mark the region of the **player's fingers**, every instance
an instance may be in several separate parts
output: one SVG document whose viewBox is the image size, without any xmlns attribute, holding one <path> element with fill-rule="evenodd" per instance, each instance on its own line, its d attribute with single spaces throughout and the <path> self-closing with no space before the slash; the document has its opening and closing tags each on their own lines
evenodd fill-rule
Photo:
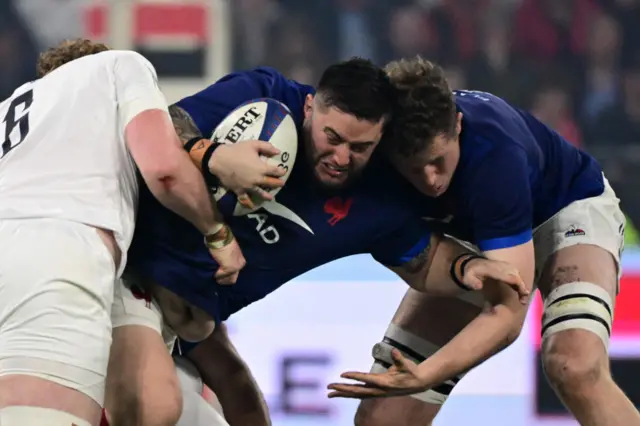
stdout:
<svg viewBox="0 0 640 426">
<path fill-rule="evenodd" d="M 246 208 L 251 209 L 255 208 L 255 206 L 251 198 L 248 194 L 243 192 L 243 193 L 238 194 L 236 191 L 237 196 L 237 200 L 239 204 Z"/>
<path fill-rule="evenodd" d="M 408 371 L 412 371 L 416 368 L 416 364 L 407 358 L 403 356 L 403 355 L 398 349 L 394 348 L 391 352 L 392 359 L 394 364 L 398 369 Z"/>
<path fill-rule="evenodd" d="M 379 391 L 373 394 L 365 394 L 350 392 L 333 391 L 328 394 L 328 398 L 338 398 L 359 399 L 363 399 L 378 398 L 386 396 L 393 396 L 389 395 L 383 391 Z"/>
<path fill-rule="evenodd" d="M 512 287 L 518 294 L 521 300 L 526 299 L 530 293 L 529 289 L 520 275 L 517 271 L 510 271 L 503 276 L 502 281 L 506 283 Z"/>
<path fill-rule="evenodd" d="M 281 177 L 285 175 L 287 171 L 282 167 L 280 167 L 276 165 L 270 165 L 265 163 L 266 167 L 266 169 L 265 174 L 269 176 L 277 178 Z M 282 184 L 278 185 L 279 186 L 283 186 L 283 182 L 279 179 L 273 180 L 276 185 L 275 181 L 282 183 Z"/>
<path fill-rule="evenodd" d="M 259 187 L 256 187 L 251 191 L 254 197 L 258 197 L 264 200 L 270 201 L 274 199 L 274 196 L 265 190 Z"/>
<path fill-rule="evenodd" d="M 355 397 L 347 393 L 345 393 L 337 391 L 332 391 L 327 394 L 328 398 L 355 398 Z"/>
<path fill-rule="evenodd" d="M 351 372 L 348 372 L 341 374 L 340 378 L 362 382 L 362 386 L 368 386 L 381 387 L 383 388 L 391 386 L 390 380 L 387 374 L 369 373 Z"/>
<path fill-rule="evenodd" d="M 515 290 L 518 294 L 520 298 L 521 303 L 523 304 L 527 304 L 529 299 L 530 293 L 530 291 L 528 287 L 519 275 L 518 274 L 517 279 L 514 279 L 513 286 Z"/>
<path fill-rule="evenodd" d="M 217 277 L 215 278 L 217 283 L 220 285 L 228 286 L 229 285 L 233 285 L 235 284 L 230 277 L 226 276 L 228 277 Z"/>
<path fill-rule="evenodd" d="M 260 141 L 255 141 L 254 146 L 259 154 L 263 156 L 270 157 L 280 154 L 280 150 L 275 147 L 275 146 L 268 142 Z"/>
<path fill-rule="evenodd" d="M 391 352 L 391 356 L 394 366 L 398 368 L 398 369 L 402 369 L 405 365 L 403 357 L 399 350 L 398 350 L 394 348 Z"/>
<path fill-rule="evenodd" d="M 216 276 L 215 278 L 217 283 L 220 285 L 231 285 L 235 284 L 231 276 Z"/>
<path fill-rule="evenodd" d="M 232 285 L 236 283 L 239 273 L 236 271 L 228 271 L 223 268 L 219 268 L 214 277 L 220 285 Z"/>
<path fill-rule="evenodd" d="M 373 397 L 383 396 L 388 392 L 384 389 L 378 388 L 360 384 L 350 384 L 334 383 L 329 385 L 328 384 L 328 389 L 342 394 L 342 397 L 354 398 Z"/>
<path fill-rule="evenodd" d="M 272 189 L 279 188 L 283 186 L 284 186 L 284 181 L 280 179 L 277 177 L 268 176 L 264 176 L 259 184 L 259 186 L 267 189 Z M 280 168 L 274 167 L 278 170 Z"/>
<path fill-rule="evenodd" d="M 464 284 L 468 287 L 473 290 L 480 290 L 483 288 L 483 284 L 482 280 L 475 275 L 471 274 L 468 274 L 470 275 L 464 277 Z"/>
</svg>

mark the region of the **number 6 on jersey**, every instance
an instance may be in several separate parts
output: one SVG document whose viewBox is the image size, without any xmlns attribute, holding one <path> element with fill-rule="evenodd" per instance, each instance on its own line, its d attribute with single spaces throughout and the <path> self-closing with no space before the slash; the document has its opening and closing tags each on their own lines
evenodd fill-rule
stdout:
<svg viewBox="0 0 640 426">
<path fill-rule="evenodd" d="M 3 114 L 4 105 L 0 105 L 0 116 L 3 116 L 2 124 L 4 127 L 4 138 L 1 146 L 0 159 L 4 157 L 7 153 L 24 141 L 29 132 L 29 110 L 33 101 L 33 89 L 28 89 L 27 91 L 10 99 L 5 113 Z"/>
</svg>

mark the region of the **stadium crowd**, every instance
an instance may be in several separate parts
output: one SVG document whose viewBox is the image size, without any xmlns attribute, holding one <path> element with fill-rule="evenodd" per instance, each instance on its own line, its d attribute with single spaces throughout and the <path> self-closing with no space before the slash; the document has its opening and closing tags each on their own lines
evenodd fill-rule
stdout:
<svg viewBox="0 0 640 426">
<path fill-rule="evenodd" d="M 315 82 L 320 71 L 329 62 L 355 56 L 369 57 L 381 64 L 398 57 L 419 54 L 443 64 L 453 87 L 490 91 L 529 110 L 572 142 L 591 152 L 601 160 L 629 215 L 635 223 L 640 223 L 640 201 L 635 200 L 635 181 L 639 180 L 640 142 L 640 24 L 640 0 L 304 0 L 235 0 L 231 3 L 233 11 L 234 66 L 238 69 L 267 64 L 278 68 L 290 77 L 303 82 Z M 64 39 L 82 35 L 82 12 L 89 0 L 9 0 L 0 2 L 0 99 L 4 99 L 22 82 L 34 78 L 37 52 Z"/>
</svg>

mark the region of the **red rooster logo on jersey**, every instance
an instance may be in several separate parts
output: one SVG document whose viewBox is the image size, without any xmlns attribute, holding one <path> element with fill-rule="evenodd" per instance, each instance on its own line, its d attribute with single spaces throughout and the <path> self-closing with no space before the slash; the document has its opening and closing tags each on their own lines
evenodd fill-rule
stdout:
<svg viewBox="0 0 640 426">
<path fill-rule="evenodd" d="M 348 214 L 353 201 L 351 197 L 345 200 L 339 197 L 334 197 L 326 201 L 324 208 L 325 213 L 331 214 L 332 216 L 327 222 L 332 226 L 336 225 L 340 221 L 344 219 Z"/>
</svg>

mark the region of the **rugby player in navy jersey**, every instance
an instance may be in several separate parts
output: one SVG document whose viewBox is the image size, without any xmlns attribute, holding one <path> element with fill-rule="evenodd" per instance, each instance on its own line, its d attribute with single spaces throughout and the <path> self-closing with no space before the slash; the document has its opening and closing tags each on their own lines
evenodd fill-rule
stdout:
<svg viewBox="0 0 640 426">
<path fill-rule="evenodd" d="M 390 63 L 386 70 L 400 93 L 400 111 L 389 143 L 390 157 L 399 171 L 426 196 L 437 197 L 438 213 L 430 202 L 428 216 L 439 217 L 447 233 L 475 244 L 487 257 L 515 264 L 529 288 L 539 287 L 545 304 L 542 325 L 542 358 L 547 377 L 566 406 L 583 426 L 619 426 L 640 425 L 639 412 L 614 382 L 608 368 L 608 347 L 615 300 L 618 290 L 625 219 L 598 163 L 526 112 L 517 109 L 492 94 L 473 91 L 451 91 L 439 67 L 419 57 Z M 408 395 L 412 397 L 361 402 L 355 424 L 370 426 L 412 424 L 410 419 L 432 420 L 462 374 L 505 347 L 518 336 L 527 311 L 524 305 L 482 311 L 458 300 L 447 302 L 409 291 L 379 346 L 402 349 L 405 356 L 421 362 L 418 366 L 396 351 L 393 357 L 378 357 L 372 374 L 348 373 L 345 377 L 359 380 L 368 387 L 335 384 L 332 396 L 369 397 Z"/>
<path fill-rule="evenodd" d="M 371 158 L 394 108 L 396 93 L 382 69 L 363 59 L 355 59 L 327 68 L 316 89 L 286 79 L 275 70 L 264 68 L 230 74 L 204 90 L 179 102 L 170 109 L 183 142 L 209 134 L 237 106 L 256 98 L 272 98 L 288 106 L 301 134 L 299 152 L 290 178 L 275 200 L 266 203 L 254 213 L 238 217 L 231 214 L 236 199 L 228 195 L 217 203 L 248 261 L 234 286 L 217 285 L 212 278 L 218 266 L 209 258 L 201 236 L 189 225 L 142 193 L 136 234 L 130 254 L 130 264 L 144 281 L 155 284 L 154 294 L 163 308 L 167 322 L 176 333 L 197 344 L 181 343 L 181 349 L 194 363 L 220 400 L 230 425 L 268 425 L 267 410 L 251 376 L 226 337 L 222 324 L 229 316 L 266 296 L 300 274 L 336 259 L 359 253 L 371 253 L 374 258 L 394 271 L 416 289 L 455 294 L 459 290 L 449 277 L 454 260 L 454 275 L 468 285 L 479 286 L 488 276 L 504 282 L 485 283 L 486 288 L 507 289 L 505 293 L 517 295 L 507 284 L 522 285 L 514 266 L 490 260 L 457 256 L 470 251 L 450 240 L 432 238 L 414 197 L 405 196 L 414 190 L 384 162 Z M 179 405 L 179 395 L 172 394 L 173 375 L 158 358 L 168 358 L 168 354 L 141 349 L 112 355 L 110 363 L 118 368 L 107 394 L 108 410 L 119 419 L 134 412 L 144 417 L 135 424 L 159 424 L 172 416 L 167 411 Z M 188 401 L 180 424 L 192 426 L 216 424 L 216 419 L 191 410 L 192 404 Z M 149 327 L 161 331 L 160 319 L 149 309 Z M 213 165 L 213 174 L 220 170 L 221 165 Z M 461 262 L 471 259 L 464 271 Z M 197 152 L 193 155 L 199 162 L 203 157 Z"/>
</svg>

